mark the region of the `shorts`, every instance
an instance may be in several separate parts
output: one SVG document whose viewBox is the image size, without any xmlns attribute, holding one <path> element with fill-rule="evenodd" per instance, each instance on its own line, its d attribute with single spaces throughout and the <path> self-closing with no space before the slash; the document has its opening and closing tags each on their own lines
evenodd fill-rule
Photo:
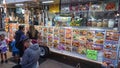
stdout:
<svg viewBox="0 0 120 68">
<path fill-rule="evenodd" d="M 19 51 L 13 51 L 12 54 L 12 56 L 19 56 Z"/>
<path fill-rule="evenodd" d="M 7 47 L 4 47 L 0 49 L 0 53 L 4 53 L 3 54 L 7 52 L 8 51 Z"/>
</svg>

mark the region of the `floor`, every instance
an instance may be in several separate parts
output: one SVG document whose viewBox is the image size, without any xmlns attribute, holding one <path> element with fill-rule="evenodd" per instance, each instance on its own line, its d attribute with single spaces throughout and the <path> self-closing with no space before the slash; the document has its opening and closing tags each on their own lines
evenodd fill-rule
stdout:
<svg viewBox="0 0 120 68">
<path fill-rule="evenodd" d="M 41 66 L 38 67 L 43 68 L 74 68 L 74 67 L 61 63 L 54 60 L 48 59 L 46 61 L 39 65 Z"/>
<path fill-rule="evenodd" d="M 39 68 L 75 68 L 71 66 L 60 62 L 56 61 L 52 59 L 47 59 L 43 61 L 41 58 L 42 63 L 41 61 Z M 9 61 L 6 65 L 6 63 L 2 64 L 0 64 L 0 68 L 12 68 L 13 65 L 14 67 L 15 63 L 10 60 Z M 8 58 L 11 58 L 11 53 L 9 52 L 8 54 Z"/>
<path fill-rule="evenodd" d="M 13 65 L 14 67 L 15 63 L 9 62 L 7 64 L 3 63 L 5 64 L 0 64 L 0 68 L 12 68 Z"/>
<path fill-rule="evenodd" d="M 54 60 L 48 59 L 46 61 L 41 64 L 40 64 L 39 68 L 74 68 L 74 67 L 61 63 Z M 13 68 L 11 67 L 15 65 L 15 63 L 9 61 L 6 65 L 6 63 L 2 64 L 0 64 L 0 68 Z"/>
</svg>

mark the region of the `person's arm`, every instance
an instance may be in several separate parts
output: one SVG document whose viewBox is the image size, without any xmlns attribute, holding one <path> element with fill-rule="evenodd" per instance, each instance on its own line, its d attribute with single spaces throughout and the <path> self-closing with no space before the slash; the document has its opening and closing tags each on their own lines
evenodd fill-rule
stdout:
<svg viewBox="0 0 120 68">
<path fill-rule="evenodd" d="M 16 40 L 16 33 L 15 31 L 14 39 Z"/>
<path fill-rule="evenodd" d="M 25 51 L 22 58 L 21 65 L 23 66 L 28 64 L 29 58 L 29 52 L 30 51 L 26 50 Z"/>
<path fill-rule="evenodd" d="M 14 46 L 15 42 L 13 40 L 10 45 L 12 48 Z"/>
<path fill-rule="evenodd" d="M 29 31 L 27 31 L 26 36 L 29 37 Z"/>
<path fill-rule="evenodd" d="M 36 29 L 37 37 L 38 38 L 39 37 L 39 33 Z"/>
</svg>

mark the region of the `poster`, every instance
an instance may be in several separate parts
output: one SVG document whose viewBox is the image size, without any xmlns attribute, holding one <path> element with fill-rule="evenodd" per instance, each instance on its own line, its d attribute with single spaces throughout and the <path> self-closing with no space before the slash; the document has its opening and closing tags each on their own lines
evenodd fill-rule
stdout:
<svg viewBox="0 0 120 68">
<path fill-rule="evenodd" d="M 58 48 L 59 42 L 59 29 L 60 28 L 56 27 L 54 29 L 54 33 L 53 46 L 54 48 Z"/>
<path fill-rule="evenodd" d="M 48 35 L 47 33 L 48 37 L 48 47 L 53 47 L 53 33 L 54 31 L 53 27 L 49 27 L 48 30 Z"/>
<path fill-rule="evenodd" d="M 86 54 L 87 58 L 94 60 L 97 60 L 98 52 L 95 50 L 91 50 L 87 49 L 87 56 Z"/>
<path fill-rule="evenodd" d="M 70 28 L 66 28 L 65 31 L 65 38 L 66 42 L 65 40 L 66 48 L 66 50 L 69 51 L 73 50 L 72 49 L 72 29 Z"/>
</svg>

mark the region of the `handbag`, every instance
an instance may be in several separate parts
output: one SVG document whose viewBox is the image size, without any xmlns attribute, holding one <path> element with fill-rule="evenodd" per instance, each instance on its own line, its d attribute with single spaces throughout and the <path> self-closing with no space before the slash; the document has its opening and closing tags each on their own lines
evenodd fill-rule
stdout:
<svg viewBox="0 0 120 68">
<path fill-rule="evenodd" d="M 12 67 L 13 68 L 22 68 L 20 64 L 18 64 Z"/>
</svg>

